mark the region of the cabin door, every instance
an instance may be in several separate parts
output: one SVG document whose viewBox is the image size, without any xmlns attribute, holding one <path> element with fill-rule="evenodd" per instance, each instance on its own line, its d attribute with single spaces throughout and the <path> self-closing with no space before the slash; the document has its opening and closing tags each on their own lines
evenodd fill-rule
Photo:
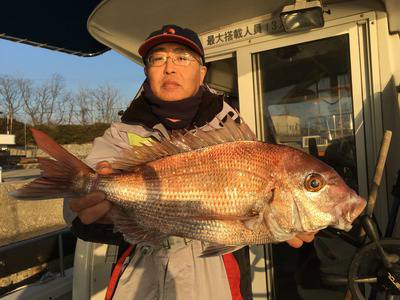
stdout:
<svg viewBox="0 0 400 300">
<path fill-rule="evenodd" d="M 371 19 L 357 20 L 306 33 L 285 36 L 269 37 L 265 42 L 238 49 L 237 53 L 239 97 L 242 117 L 254 121 L 253 126 L 259 138 L 265 141 L 287 145 L 297 148 L 314 156 L 330 165 L 343 177 L 347 184 L 364 197 L 368 196 L 368 183 L 372 177 L 379 145 L 382 135 L 382 122 L 380 114 L 380 99 L 374 95 L 374 81 L 379 81 L 379 74 L 373 73 L 376 39 L 372 14 Z M 347 268 L 356 248 L 340 239 L 317 236 L 314 244 L 306 245 L 300 249 L 293 249 L 284 243 L 254 248 L 252 262 L 254 270 L 265 269 L 265 274 L 254 278 L 253 289 L 254 298 L 287 299 L 343 299 L 346 289 L 340 288 L 328 289 L 321 280 L 325 274 L 346 274 Z M 386 210 L 385 190 L 380 196 L 377 214 L 381 224 L 385 224 Z M 265 261 L 259 258 L 265 254 Z"/>
</svg>

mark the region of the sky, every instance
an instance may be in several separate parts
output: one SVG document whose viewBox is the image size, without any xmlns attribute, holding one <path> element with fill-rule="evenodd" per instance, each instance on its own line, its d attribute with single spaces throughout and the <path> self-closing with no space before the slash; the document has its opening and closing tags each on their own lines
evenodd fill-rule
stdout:
<svg viewBox="0 0 400 300">
<path fill-rule="evenodd" d="M 96 87 L 103 84 L 109 84 L 117 88 L 120 92 L 124 103 L 128 103 L 134 97 L 144 78 L 142 67 L 123 56 L 112 50 L 95 57 L 80 57 L 73 55 L 17 43 L 0 39 L 0 75 L 9 75 L 31 79 L 38 84 L 49 79 L 55 73 L 60 74 L 65 80 L 66 86 L 70 91 L 75 91 L 82 87 Z"/>
</svg>

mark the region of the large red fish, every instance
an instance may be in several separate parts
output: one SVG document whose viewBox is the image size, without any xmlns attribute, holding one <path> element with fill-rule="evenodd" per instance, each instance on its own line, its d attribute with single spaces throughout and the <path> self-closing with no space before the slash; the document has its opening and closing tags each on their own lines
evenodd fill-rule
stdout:
<svg viewBox="0 0 400 300">
<path fill-rule="evenodd" d="M 99 175 L 40 131 L 32 129 L 35 140 L 39 147 L 56 160 L 41 158 L 40 162 L 43 172 L 42 176 L 12 194 L 18 198 L 49 198 L 78 196 L 95 190 L 103 191 L 107 199 L 116 205 L 112 214 L 115 227 L 124 234 L 126 239 L 132 243 L 143 241 L 158 243 L 168 236 L 178 236 L 210 242 L 212 246 L 204 252 L 205 256 L 231 251 L 243 245 L 262 244 L 287 240 L 299 233 L 317 231 L 329 226 L 347 230 L 365 207 L 365 201 L 346 185 L 342 179 L 332 168 L 315 158 L 299 150 L 287 146 L 270 144 L 257 141 L 253 133 L 244 123 L 239 125 L 229 119 L 222 129 L 205 132 L 198 130 L 194 133 L 176 134 L 169 140 L 155 141 L 148 145 L 136 146 L 130 151 L 123 152 L 120 160 L 114 164 L 115 168 L 126 169 L 123 173 L 108 175 Z"/>
</svg>

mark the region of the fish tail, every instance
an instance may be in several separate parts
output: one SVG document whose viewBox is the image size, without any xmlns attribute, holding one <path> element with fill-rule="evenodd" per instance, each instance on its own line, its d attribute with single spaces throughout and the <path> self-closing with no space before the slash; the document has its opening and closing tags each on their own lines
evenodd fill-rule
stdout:
<svg viewBox="0 0 400 300">
<path fill-rule="evenodd" d="M 11 193 L 11 196 L 22 199 L 50 199 L 75 196 L 84 190 L 87 180 L 91 174 L 95 174 L 94 170 L 92 169 L 57 143 L 46 134 L 36 129 L 30 128 L 35 141 L 38 147 L 49 155 L 54 159 L 44 158 L 38 158 L 39 166 L 42 171 L 41 177 L 27 184 L 23 187 Z"/>
</svg>

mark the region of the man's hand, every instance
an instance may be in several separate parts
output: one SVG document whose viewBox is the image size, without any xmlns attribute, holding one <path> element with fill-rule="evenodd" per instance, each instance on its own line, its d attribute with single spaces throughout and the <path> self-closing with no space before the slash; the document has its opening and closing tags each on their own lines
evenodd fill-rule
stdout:
<svg viewBox="0 0 400 300">
<path fill-rule="evenodd" d="M 293 238 L 287 241 L 288 244 L 292 247 L 296 248 L 300 248 L 303 244 L 304 242 L 309 243 L 313 241 L 315 236 L 316 232 L 311 232 L 309 233 L 302 233 L 297 235 Z"/>
<path fill-rule="evenodd" d="M 76 198 L 70 200 L 69 205 L 72 211 L 76 213 L 80 219 L 82 223 L 86 224 L 90 224 L 95 222 L 107 224 L 111 224 L 111 220 L 107 217 L 107 213 L 109 212 L 112 207 L 112 203 L 106 200 L 105 199 L 105 193 L 98 191 L 94 191 L 82 197 Z M 104 161 L 100 162 L 96 165 L 96 171 L 98 174 L 105 175 L 113 173 L 113 170 L 109 162 Z"/>
</svg>

